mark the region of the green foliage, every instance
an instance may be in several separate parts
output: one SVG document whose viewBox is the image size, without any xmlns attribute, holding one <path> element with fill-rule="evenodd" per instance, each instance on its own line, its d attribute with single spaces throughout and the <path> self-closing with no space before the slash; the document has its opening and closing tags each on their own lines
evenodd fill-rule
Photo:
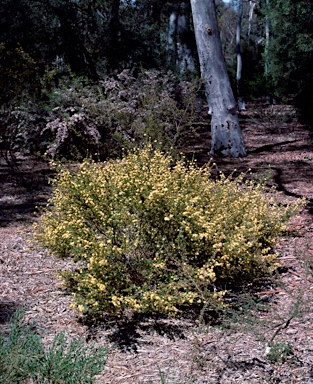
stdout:
<svg viewBox="0 0 313 384">
<path fill-rule="evenodd" d="M 10 326 L 10 333 L 7 341 L 2 334 L 0 337 L 0 382 L 10 384 L 19 383 L 28 378 L 35 367 L 39 365 L 41 360 L 44 355 L 44 349 L 39 335 L 27 329 L 22 327 L 22 312 L 17 312 L 11 321 Z"/>
<path fill-rule="evenodd" d="M 93 346 L 84 346 L 84 340 L 74 340 L 68 343 L 63 332 L 56 335 L 50 348 L 46 351 L 40 335 L 31 330 L 31 326 L 26 326 L 23 322 L 23 312 L 21 311 L 15 313 L 10 323 L 10 332 L 8 338 L 0 334 L 0 381 L 4 384 L 19 384 L 23 382 L 28 382 L 42 384 L 55 384 L 59 383 L 68 384 L 81 384 L 94 382 L 96 375 L 100 373 L 103 369 L 107 352 L 105 348 L 96 348 Z"/>
<path fill-rule="evenodd" d="M 264 75 L 264 64 L 262 59 L 261 48 L 252 42 L 249 44 L 243 44 L 243 54 L 242 56 L 244 68 L 243 71 L 243 91 L 245 96 L 247 100 L 253 100 L 264 96 L 267 85 L 266 79 Z"/>
<path fill-rule="evenodd" d="M 19 45 L 37 61 L 37 64 L 53 60 L 57 54 L 57 47 L 60 43 L 57 31 L 61 28 L 57 24 L 55 16 L 49 7 L 49 1 L 40 3 L 36 0 L 2 0 L 0 4 L 0 40 L 8 47 L 12 48 Z"/>
<path fill-rule="evenodd" d="M 28 53 L 24 51 L 22 47 L 18 45 L 13 49 L 8 49 L 6 45 L 0 42 L 0 83 L 1 87 L 0 100 L 0 105 L 6 104 L 17 98 L 21 99 L 24 95 L 32 95 L 38 92 L 40 84 L 36 64 L 35 62 Z"/>
<path fill-rule="evenodd" d="M 272 78 L 275 91 L 278 96 L 292 95 L 300 111 L 303 118 L 310 123 L 312 123 L 313 98 L 312 94 L 313 76 L 312 68 L 313 64 L 313 47 L 311 43 L 313 36 L 313 3 L 309 0 L 301 0 L 296 2 L 291 0 L 278 0 L 270 2 L 269 13 L 271 24 L 271 35 L 269 51 L 270 57 L 270 74 Z"/>
<path fill-rule="evenodd" d="M 136 149 L 118 161 L 111 161 L 102 164 L 84 161 L 75 172 L 62 168 L 54 182 L 54 196 L 51 201 L 52 208 L 46 210 L 37 226 L 36 239 L 61 257 L 69 257 L 80 264 L 75 271 L 60 271 L 60 275 L 72 292 L 79 311 L 96 317 L 104 311 L 114 314 L 129 307 L 139 312 L 156 311 L 173 314 L 177 313 L 181 307 L 192 304 L 214 307 L 221 305 L 225 287 L 235 287 L 250 281 L 256 276 L 275 270 L 277 255 L 271 252 L 275 239 L 286 227 L 285 223 L 301 204 L 281 206 L 265 193 L 262 186 L 249 181 L 243 181 L 244 174 L 235 179 L 221 175 L 217 181 L 210 179 L 210 167 L 198 168 L 194 162 L 186 165 L 182 159 L 174 163 L 171 157 L 148 146 L 142 150 Z"/>
<path fill-rule="evenodd" d="M 20 151 L 29 145 L 29 139 L 32 135 L 31 129 L 26 131 L 20 127 L 21 121 L 15 118 L 13 110 L 24 101 L 27 100 L 27 106 L 31 106 L 31 100 L 40 93 L 41 85 L 37 66 L 35 60 L 17 43 L 15 47 L 0 42 L 0 158 L 4 157 L 7 162 L 11 167 L 14 162 L 14 151 Z"/>
</svg>

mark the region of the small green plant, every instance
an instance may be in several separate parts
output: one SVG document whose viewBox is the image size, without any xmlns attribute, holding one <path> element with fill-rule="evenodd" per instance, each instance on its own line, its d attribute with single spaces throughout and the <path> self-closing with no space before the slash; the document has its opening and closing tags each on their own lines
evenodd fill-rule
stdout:
<svg viewBox="0 0 313 384">
<path fill-rule="evenodd" d="M 18 384 L 22 383 L 49 384 L 55 384 L 59 383 L 68 384 L 82 384 L 93 383 L 96 375 L 102 371 L 106 360 L 107 349 L 102 347 L 96 348 L 93 346 L 85 346 L 84 339 L 74 340 L 68 343 L 63 332 L 55 336 L 51 347 L 46 350 L 40 335 L 31 330 L 31 326 L 26 326 L 23 322 L 23 312 L 19 311 L 14 314 L 10 324 L 10 332 L 8 337 L 0 336 L 0 382 L 3 384 Z"/>
<path fill-rule="evenodd" d="M 161 384 L 166 384 L 166 377 L 164 372 L 158 367 L 158 368 L 160 379 Z"/>
<path fill-rule="evenodd" d="M 42 245 L 48 247 L 60 257 L 69 257 L 81 264 L 75 271 L 61 271 L 60 275 L 73 294 L 78 311 L 94 316 L 106 312 L 115 314 L 127 308 L 131 308 L 139 312 L 158 311 L 175 315 L 183 306 L 194 304 L 212 308 L 221 305 L 226 287 L 236 287 L 252 280 L 257 276 L 272 272 L 277 267 L 276 256 L 271 250 L 276 238 L 286 227 L 285 223 L 298 209 L 301 203 L 283 206 L 266 193 L 261 184 L 256 184 L 252 181 L 244 181 L 244 174 L 235 179 L 221 175 L 217 181 L 210 179 L 210 166 L 200 168 L 194 163 L 187 164 L 182 160 L 177 161 L 148 145 L 143 150 L 137 149 L 124 156 L 121 160 L 104 163 L 83 162 L 75 172 L 62 168 L 54 182 L 54 196 L 51 201 L 51 205 L 42 216 L 35 237 Z"/>
<path fill-rule="evenodd" d="M 273 362 L 276 362 L 283 363 L 289 360 L 294 354 L 293 350 L 293 346 L 288 342 L 276 342 L 278 343 L 273 343 L 272 345 L 267 347 L 266 354 L 267 359 Z"/>
</svg>

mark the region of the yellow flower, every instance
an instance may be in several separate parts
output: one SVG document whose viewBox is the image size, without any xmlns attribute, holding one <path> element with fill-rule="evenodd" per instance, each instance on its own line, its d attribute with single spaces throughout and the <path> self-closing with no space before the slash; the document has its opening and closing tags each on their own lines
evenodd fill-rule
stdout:
<svg viewBox="0 0 313 384">
<path fill-rule="evenodd" d="M 77 307 L 79 312 L 83 313 L 85 311 L 85 307 L 82 305 L 78 305 L 78 307 Z"/>
</svg>

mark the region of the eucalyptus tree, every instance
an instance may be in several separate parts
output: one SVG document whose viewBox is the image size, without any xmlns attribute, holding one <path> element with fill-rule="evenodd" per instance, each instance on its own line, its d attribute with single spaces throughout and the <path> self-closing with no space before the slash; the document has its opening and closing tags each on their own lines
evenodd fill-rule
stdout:
<svg viewBox="0 0 313 384">
<path fill-rule="evenodd" d="M 242 65 L 241 44 L 241 28 L 243 13 L 243 0 L 238 0 L 238 15 L 236 31 L 236 51 L 237 61 L 236 82 L 237 93 L 238 103 L 238 109 L 241 110 L 245 110 L 245 104 L 242 96 L 241 87 Z"/>
<path fill-rule="evenodd" d="M 269 0 L 265 0 L 265 44 L 264 57 L 265 77 L 267 89 L 265 90 L 267 91 L 266 98 L 266 103 L 268 104 L 270 103 L 269 86 L 269 53 L 270 33 L 269 12 L 269 4 L 270 6 Z"/>
<path fill-rule="evenodd" d="M 194 72 L 196 68 L 195 66 L 194 53 L 194 35 L 191 30 L 191 14 L 190 5 L 186 0 L 180 1 L 174 0 L 171 5 L 170 14 L 168 19 L 167 32 L 167 48 L 168 64 L 172 67 L 177 67 L 180 73 L 183 74 L 187 72 Z"/>
<path fill-rule="evenodd" d="M 235 100 L 228 76 L 226 64 L 223 53 L 217 19 L 215 0 L 191 0 L 193 20 L 201 73 L 204 84 L 206 96 L 211 115 L 211 124 L 212 142 L 211 153 L 223 156 L 229 156 L 237 157 L 246 155 L 245 147 L 243 138 L 239 123 L 236 104 Z"/>
<path fill-rule="evenodd" d="M 247 35 L 247 39 L 250 40 L 252 24 L 255 8 L 257 4 L 258 0 L 249 0 L 249 7 L 248 24 Z"/>
</svg>

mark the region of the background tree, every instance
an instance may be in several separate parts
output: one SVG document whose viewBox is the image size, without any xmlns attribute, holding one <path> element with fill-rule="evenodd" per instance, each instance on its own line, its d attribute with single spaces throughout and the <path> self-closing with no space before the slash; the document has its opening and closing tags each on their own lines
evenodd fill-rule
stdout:
<svg viewBox="0 0 313 384">
<path fill-rule="evenodd" d="M 178 70 L 182 75 L 186 72 L 194 72 L 196 69 L 194 55 L 196 51 L 194 35 L 191 28 L 192 19 L 190 5 L 188 1 L 174 1 L 172 5 L 167 28 L 167 46 L 168 62 L 171 68 L 177 67 Z"/>
<path fill-rule="evenodd" d="M 273 83 L 275 95 L 287 99 L 291 97 L 305 122 L 312 124 L 313 118 L 313 95 L 312 91 L 313 83 L 313 8 L 313 2 L 309 0 L 301 0 L 297 1 L 289 0 L 271 0 L 269 10 L 269 16 L 271 24 L 271 38 L 269 46 L 269 56 L 270 60 L 269 71 L 269 75 Z"/>
<path fill-rule="evenodd" d="M 238 7 L 238 14 L 236 30 L 236 50 L 237 62 L 236 81 L 236 85 L 238 104 L 238 109 L 240 110 L 244 110 L 245 108 L 245 104 L 243 100 L 241 89 L 242 64 L 241 45 L 241 28 L 243 13 L 243 0 L 239 0 L 237 5 Z"/>
<path fill-rule="evenodd" d="M 266 104 L 270 104 L 269 83 L 269 64 L 270 66 L 269 58 L 269 54 L 270 34 L 270 23 L 269 16 L 270 8 L 270 4 L 269 0 L 265 0 L 265 5 L 264 9 L 265 15 L 265 39 L 264 60 L 265 79 L 266 83 Z"/>
<path fill-rule="evenodd" d="M 231 155 L 235 157 L 246 155 L 244 144 L 237 114 L 236 104 L 228 76 L 226 64 L 222 49 L 217 20 L 216 9 L 214 0 L 191 0 L 193 19 L 202 78 L 204 83 L 206 96 L 211 114 L 211 122 L 212 144 L 211 153 L 224 156 Z"/>
</svg>

